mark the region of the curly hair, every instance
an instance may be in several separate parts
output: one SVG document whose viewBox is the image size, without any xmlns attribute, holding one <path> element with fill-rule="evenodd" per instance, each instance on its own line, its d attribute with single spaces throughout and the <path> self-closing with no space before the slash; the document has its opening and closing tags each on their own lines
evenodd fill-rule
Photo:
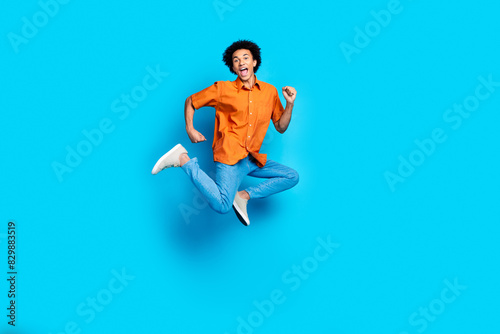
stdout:
<svg viewBox="0 0 500 334">
<path fill-rule="evenodd" d="M 257 65 L 254 68 L 254 73 L 256 73 L 261 64 L 261 57 L 260 50 L 261 50 L 259 46 L 253 42 L 248 40 L 238 40 L 226 49 L 223 54 L 223 61 L 228 67 L 231 73 L 236 74 L 233 70 L 233 61 L 232 57 L 234 52 L 241 49 L 247 49 L 251 52 L 253 59 L 257 61 Z"/>
</svg>

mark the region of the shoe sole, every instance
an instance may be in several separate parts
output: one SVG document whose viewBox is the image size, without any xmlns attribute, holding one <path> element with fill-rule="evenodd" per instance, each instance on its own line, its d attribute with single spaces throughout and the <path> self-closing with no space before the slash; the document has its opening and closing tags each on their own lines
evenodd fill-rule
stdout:
<svg viewBox="0 0 500 334">
<path fill-rule="evenodd" d="M 241 215 L 237 206 L 233 204 L 233 209 L 236 214 L 237 217 L 244 226 L 249 226 L 250 222 L 245 219 L 242 215 L 242 213 Z"/>
<path fill-rule="evenodd" d="M 162 170 L 157 170 L 163 159 L 165 158 L 175 150 L 183 145 L 180 144 L 178 144 L 175 146 L 161 157 L 157 162 L 154 167 L 151 173 L 154 175 L 160 172 Z"/>
</svg>

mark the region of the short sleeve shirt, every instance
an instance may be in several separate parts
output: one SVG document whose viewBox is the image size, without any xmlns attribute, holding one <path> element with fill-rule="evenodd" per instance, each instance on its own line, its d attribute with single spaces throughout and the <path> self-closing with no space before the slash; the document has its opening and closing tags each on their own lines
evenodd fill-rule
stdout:
<svg viewBox="0 0 500 334">
<path fill-rule="evenodd" d="M 234 81 L 219 81 L 199 92 L 191 96 L 194 108 L 198 109 L 205 106 L 215 107 L 216 115 L 212 148 L 215 161 L 221 162 L 229 165 L 233 165 L 250 154 L 257 161 L 257 165 L 261 167 L 266 163 L 267 155 L 259 152 L 271 120 L 275 123 L 280 119 L 284 111 L 283 106 L 279 98 L 278 91 L 274 86 L 256 79 L 253 89 L 247 89 L 239 77 Z"/>
</svg>

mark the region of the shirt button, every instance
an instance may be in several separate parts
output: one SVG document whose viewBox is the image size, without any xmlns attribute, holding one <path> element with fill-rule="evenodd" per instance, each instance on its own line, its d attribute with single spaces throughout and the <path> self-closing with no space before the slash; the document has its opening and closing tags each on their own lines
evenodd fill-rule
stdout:
<svg viewBox="0 0 500 334">
<path fill-rule="evenodd" d="M 252 113 L 249 114 L 252 115 Z"/>
<path fill-rule="evenodd" d="M 253 126 L 251 124 L 248 126 Z"/>
<path fill-rule="evenodd" d="M 252 103 L 252 101 L 249 102 Z"/>
<path fill-rule="evenodd" d="M 247 137 L 250 138 L 250 136 Z"/>
</svg>

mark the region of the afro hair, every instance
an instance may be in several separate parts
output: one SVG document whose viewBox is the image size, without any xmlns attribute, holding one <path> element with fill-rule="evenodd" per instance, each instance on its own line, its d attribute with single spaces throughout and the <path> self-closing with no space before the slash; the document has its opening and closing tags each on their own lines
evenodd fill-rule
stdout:
<svg viewBox="0 0 500 334">
<path fill-rule="evenodd" d="M 223 61 L 228 67 L 231 73 L 236 74 L 233 70 L 233 61 L 232 57 L 234 52 L 241 49 L 247 49 L 251 52 L 253 59 L 257 61 L 257 65 L 254 68 L 254 73 L 256 73 L 261 64 L 260 47 L 252 41 L 246 40 L 238 40 L 228 47 L 223 54 Z"/>
</svg>

